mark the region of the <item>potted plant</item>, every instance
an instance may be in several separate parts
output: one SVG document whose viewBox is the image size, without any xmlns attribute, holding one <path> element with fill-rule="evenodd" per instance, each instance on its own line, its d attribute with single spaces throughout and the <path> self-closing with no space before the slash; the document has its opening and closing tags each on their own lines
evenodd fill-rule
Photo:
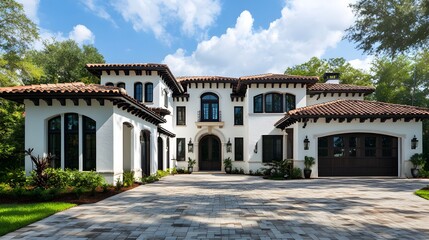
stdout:
<svg viewBox="0 0 429 240">
<path fill-rule="evenodd" d="M 311 167 L 315 164 L 315 158 L 313 157 L 305 156 L 304 163 L 305 166 L 304 171 L 304 175 L 306 179 L 309 179 L 311 175 L 312 169 L 311 171 Z"/>
<path fill-rule="evenodd" d="M 412 155 L 410 159 L 408 160 L 413 164 L 413 168 L 411 168 L 411 173 L 414 178 L 415 178 L 419 177 L 420 173 L 419 167 L 421 167 L 425 164 L 425 160 L 423 156 L 423 154 L 419 154 L 417 153 L 413 155 Z"/>
<path fill-rule="evenodd" d="M 224 162 L 224 166 L 225 172 L 229 174 L 230 172 L 231 174 L 232 168 L 232 161 L 230 157 L 229 157 L 225 159 L 224 158 L 223 164 Z"/>
<path fill-rule="evenodd" d="M 188 172 L 190 175 L 193 171 L 193 168 L 196 163 L 196 160 L 194 159 L 190 159 L 192 158 L 188 157 Z"/>
</svg>

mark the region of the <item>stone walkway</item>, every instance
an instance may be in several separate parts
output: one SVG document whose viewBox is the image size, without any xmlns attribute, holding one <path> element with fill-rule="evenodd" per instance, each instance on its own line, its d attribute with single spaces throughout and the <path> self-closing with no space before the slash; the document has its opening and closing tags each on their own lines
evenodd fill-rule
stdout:
<svg viewBox="0 0 429 240">
<path fill-rule="evenodd" d="M 429 202 L 414 195 L 413 191 L 428 184 L 429 180 L 385 179 L 350 179 L 344 178 L 283 181 L 269 181 L 256 177 L 237 175 L 211 174 L 193 174 L 169 176 L 154 184 L 144 185 L 95 204 L 82 205 L 57 214 L 2 237 L 2 239 L 128 239 L 429 239 Z"/>
</svg>

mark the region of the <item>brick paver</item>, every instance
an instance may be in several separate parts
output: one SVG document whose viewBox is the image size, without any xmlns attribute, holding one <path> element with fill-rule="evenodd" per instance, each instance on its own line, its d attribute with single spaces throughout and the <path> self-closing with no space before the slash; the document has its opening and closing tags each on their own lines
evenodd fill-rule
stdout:
<svg viewBox="0 0 429 240">
<path fill-rule="evenodd" d="M 429 184 L 429 180 L 389 179 L 352 179 L 342 178 L 284 181 L 271 181 L 251 176 L 214 174 L 171 175 L 156 183 L 142 186 L 94 204 L 82 205 L 57 214 L 2 237 L 2 239 L 111 239 L 339 239 L 429 239 L 429 202 L 414 195 L 412 191 Z"/>
</svg>

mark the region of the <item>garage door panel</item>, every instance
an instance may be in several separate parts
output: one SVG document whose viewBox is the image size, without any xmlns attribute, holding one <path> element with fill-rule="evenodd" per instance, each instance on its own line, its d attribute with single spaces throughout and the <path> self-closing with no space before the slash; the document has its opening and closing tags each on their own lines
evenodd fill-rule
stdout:
<svg viewBox="0 0 429 240">
<path fill-rule="evenodd" d="M 319 176 L 397 176 L 398 166 L 398 159 L 397 138 L 389 136 L 383 135 L 364 133 L 352 133 L 348 134 L 333 135 L 321 138 L 319 138 L 319 149 L 318 164 Z"/>
</svg>

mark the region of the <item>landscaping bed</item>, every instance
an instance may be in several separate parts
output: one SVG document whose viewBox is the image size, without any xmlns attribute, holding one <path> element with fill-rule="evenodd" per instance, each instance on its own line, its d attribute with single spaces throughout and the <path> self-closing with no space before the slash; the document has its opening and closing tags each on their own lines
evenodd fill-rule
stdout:
<svg viewBox="0 0 429 240">
<path fill-rule="evenodd" d="M 415 193 L 416 195 L 425 199 L 429 200 L 429 185 L 426 187 L 416 191 Z"/>
</svg>

